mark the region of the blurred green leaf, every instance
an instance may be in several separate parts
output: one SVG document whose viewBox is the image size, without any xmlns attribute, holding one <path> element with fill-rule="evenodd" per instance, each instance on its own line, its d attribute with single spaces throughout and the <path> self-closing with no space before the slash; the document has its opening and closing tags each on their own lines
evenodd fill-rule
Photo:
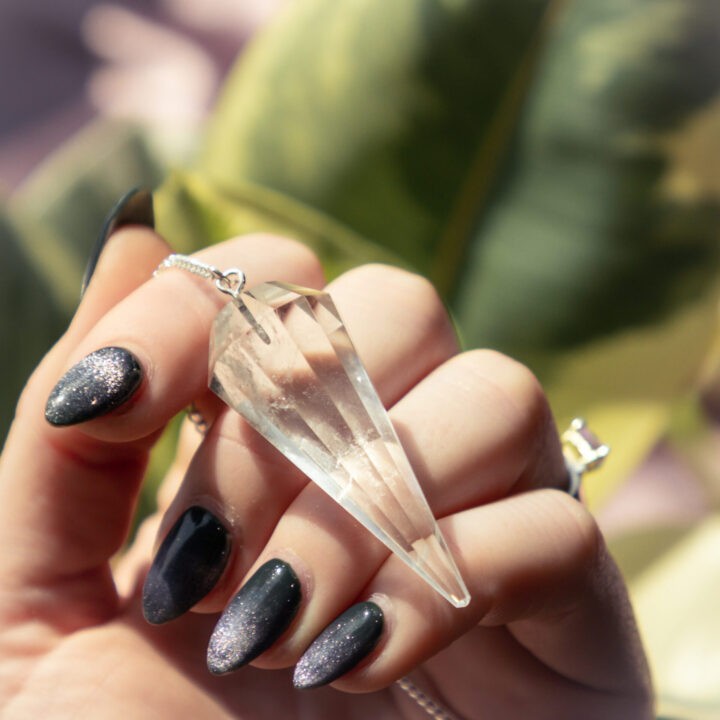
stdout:
<svg viewBox="0 0 720 720">
<path fill-rule="evenodd" d="M 175 178 L 165 217 L 192 215 L 186 224 L 213 239 L 249 227 L 289 232 L 307 239 L 307 219 L 325 229 L 318 251 L 345 247 L 350 263 L 376 258 L 375 245 L 431 277 L 453 307 L 467 346 L 495 346 L 529 364 L 546 385 L 560 421 L 581 413 L 618 449 L 602 482 L 625 474 L 666 426 L 674 405 L 691 391 L 717 331 L 717 284 L 720 193 L 713 168 L 720 157 L 720 62 L 720 6 L 713 0 L 576 0 L 569 2 L 482 0 L 366 0 L 350 4 L 308 0 L 296 4 L 245 53 L 229 80 L 210 128 L 205 150 L 191 178 Z M 332 271 L 343 269 L 330 252 Z"/>
<path fill-rule="evenodd" d="M 20 235 L 10 223 L 4 212 L 4 208 L 0 208 L 0 306 L 4 309 L 0 314 L 0 364 L 3 380 L 0 384 L 0 439 L 4 437 L 13 416 L 18 397 L 31 368 L 36 365 L 46 350 L 49 342 L 60 334 L 65 323 L 65 319 L 32 260 L 24 250 Z"/>
<path fill-rule="evenodd" d="M 530 359 L 537 348 L 563 349 L 631 327 L 652 324 L 675 313 L 682 304 L 699 302 L 717 278 L 720 223 L 720 197 L 701 187 L 686 197 L 673 188 L 672 179 L 683 159 L 675 156 L 672 139 L 685 132 L 694 119 L 720 97 L 720 5 L 713 0 L 613 0 L 600 4 L 587 0 L 575 0 L 555 26 L 527 103 L 506 169 L 493 201 L 480 222 L 456 304 L 465 319 L 470 343 L 488 342 Z M 720 161 L 720 137 L 706 137 L 707 163 Z"/>
<path fill-rule="evenodd" d="M 424 273 L 434 274 L 438 252 L 447 250 L 446 228 L 462 215 L 466 182 L 483 188 L 495 170 L 496 154 L 487 139 L 497 137 L 498 115 L 507 114 L 508 99 L 516 97 L 519 80 L 526 78 L 528 57 L 535 48 L 548 0 L 509 2 L 498 0 L 407 0 L 337 3 L 325 0 L 295 2 L 288 13 L 247 51 L 229 80 L 211 127 L 199 170 L 214 186 L 229 190 L 249 184 L 269 188 L 313 208 L 408 261 Z M 500 134 L 512 128 L 513 117 Z"/>
<path fill-rule="evenodd" d="M 12 197 L 8 207 L 14 223 L 22 230 L 24 246 L 47 282 L 68 318 L 73 312 L 78 301 L 81 278 L 91 250 L 107 214 L 119 198 L 129 189 L 136 186 L 155 187 L 165 174 L 163 165 L 143 134 L 134 126 L 102 121 L 98 121 L 86 128 L 46 161 Z"/>
<path fill-rule="evenodd" d="M 327 274 L 332 277 L 363 262 L 380 262 L 402 264 L 402 260 L 387 250 L 371 243 L 342 225 L 288 197 L 262 187 L 239 183 L 230 191 L 220 189 L 208 182 L 201 174 L 175 171 L 155 195 L 156 219 L 158 229 L 179 252 L 190 252 L 237 235 L 258 232 L 288 236 L 303 241 L 323 259 Z"/>
<path fill-rule="evenodd" d="M 89 254 L 106 215 L 121 194 L 132 186 L 157 184 L 163 174 L 161 165 L 138 129 L 114 123 L 99 122 L 90 126 L 44 163 L 5 204 L 0 212 L 0 293 L 3 311 L 0 315 L 0 345 L 2 356 L 3 383 L 0 392 L 0 437 L 4 437 L 12 417 L 17 397 L 32 369 L 64 330 L 79 301 L 81 279 Z"/>
<path fill-rule="evenodd" d="M 557 415 L 564 422 L 578 412 L 589 416 L 601 437 L 615 447 L 609 475 L 595 479 L 598 497 L 612 489 L 612 477 L 623 478 L 665 427 L 674 403 L 693 390 L 718 330 L 717 291 L 720 230 L 720 192 L 708 179 L 707 165 L 720 162 L 720 136 L 703 117 L 709 112 L 719 119 L 720 75 L 720 5 L 710 0 L 614 0 L 600 4 L 587 0 L 572 2 L 553 28 L 494 199 L 480 220 L 464 275 L 459 280 L 455 304 L 469 343 L 495 346 L 529 363 L 544 381 Z"/>
</svg>

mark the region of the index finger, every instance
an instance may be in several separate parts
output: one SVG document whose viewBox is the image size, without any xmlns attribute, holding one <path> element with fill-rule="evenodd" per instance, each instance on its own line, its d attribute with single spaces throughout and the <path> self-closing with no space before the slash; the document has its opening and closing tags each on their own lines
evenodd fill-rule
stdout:
<svg viewBox="0 0 720 720">
<path fill-rule="evenodd" d="M 98 612 L 88 585 L 104 588 L 102 595 L 109 598 L 106 562 L 123 542 L 150 448 L 165 423 L 206 388 L 209 327 L 222 301 L 220 293 L 204 290 L 203 281 L 180 272 L 168 273 L 126 289 L 132 291 L 113 307 L 108 288 L 129 263 L 141 264 L 148 279 L 162 257 L 155 245 L 152 251 L 136 255 L 127 253 L 111 268 L 105 255 L 97 275 L 107 274 L 108 282 L 93 281 L 85 306 L 102 307 L 102 313 L 86 319 L 58 345 L 35 375 L 22 402 L 2 460 L 2 498 L 0 520 L 6 548 L 13 548 L 0 559 L 0 574 L 15 586 L 62 587 L 65 594 L 73 593 L 70 576 L 85 583 L 81 596 L 89 606 L 88 612 Z M 110 367 L 111 378 L 102 376 L 106 368 L 81 360 L 104 348 L 113 348 L 136 360 L 126 366 L 141 377 L 136 391 L 121 408 L 83 424 L 71 427 L 52 427 L 43 416 L 43 404 L 64 366 L 76 380 L 79 394 L 91 403 L 103 393 L 93 391 L 93 385 L 122 384 L 121 366 Z M 293 241 L 257 235 L 224 243 L 203 253 L 202 258 L 218 266 L 243 265 L 252 283 L 277 276 L 306 284 L 321 283 L 320 265 L 308 250 Z M 127 238 L 150 231 L 123 231 Z"/>
<path fill-rule="evenodd" d="M 132 442 L 150 436 L 182 409 L 207 393 L 207 365 L 209 337 L 213 320 L 227 299 L 212 283 L 182 271 L 166 272 L 147 282 L 105 316 L 72 353 L 68 370 L 51 393 L 47 415 L 51 423 L 64 426 L 83 423 L 78 431 L 93 438 L 114 442 Z M 323 285 L 323 276 L 319 262 L 309 250 L 295 241 L 264 235 L 251 235 L 223 243 L 196 255 L 202 261 L 221 268 L 241 267 L 251 286 L 274 278 L 314 287 Z"/>
</svg>

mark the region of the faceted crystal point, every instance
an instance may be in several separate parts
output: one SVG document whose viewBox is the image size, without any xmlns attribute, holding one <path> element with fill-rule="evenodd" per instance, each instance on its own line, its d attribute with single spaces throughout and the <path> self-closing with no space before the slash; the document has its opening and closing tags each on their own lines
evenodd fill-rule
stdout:
<svg viewBox="0 0 720 720">
<path fill-rule="evenodd" d="M 213 328 L 210 363 L 210 388 L 250 424 L 451 603 L 459 608 L 468 604 L 470 597 L 391 423 L 328 293 L 275 282 L 267 283 L 242 294 L 242 303 L 231 303 L 219 313 Z"/>
</svg>

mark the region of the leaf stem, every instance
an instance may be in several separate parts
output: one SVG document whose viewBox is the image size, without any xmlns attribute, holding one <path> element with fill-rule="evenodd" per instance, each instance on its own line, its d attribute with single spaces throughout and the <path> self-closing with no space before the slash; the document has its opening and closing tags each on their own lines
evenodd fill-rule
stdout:
<svg viewBox="0 0 720 720">
<path fill-rule="evenodd" d="M 489 130 L 480 141 L 457 199 L 436 249 L 435 256 L 430 266 L 431 279 L 444 297 L 451 298 L 460 270 L 463 265 L 468 242 L 487 202 L 502 160 L 505 156 L 520 117 L 520 112 L 536 70 L 548 31 L 553 25 L 569 0 L 551 0 L 543 15 L 537 31 L 528 46 L 489 126 Z"/>
</svg>

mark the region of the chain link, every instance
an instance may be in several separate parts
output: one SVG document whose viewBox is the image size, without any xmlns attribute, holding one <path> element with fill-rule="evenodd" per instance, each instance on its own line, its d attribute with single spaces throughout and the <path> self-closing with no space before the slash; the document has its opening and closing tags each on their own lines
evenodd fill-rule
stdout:
<svg viewBox="0 0 720 720">
<path fill-rule="evenodd" d="M 407 678 L 402 678 L 396 681 L 396 685 L 404 691 L 428 716 L 434 720 L 460 720 L 460 718 L 421 690 L 411 681 Z"/>
<path fill-rule="evenodd" d="M 167 257 L 155 271 L 154 276 L 167 269 L 180 269 L 213 281 L 218 290 L 237 300 L 245 285 L 246 279 L 245 273 L 236 267 L 223 271 L 216 267 L 202 262 L 181 254 L 174 254 Z"/>
</svg>

